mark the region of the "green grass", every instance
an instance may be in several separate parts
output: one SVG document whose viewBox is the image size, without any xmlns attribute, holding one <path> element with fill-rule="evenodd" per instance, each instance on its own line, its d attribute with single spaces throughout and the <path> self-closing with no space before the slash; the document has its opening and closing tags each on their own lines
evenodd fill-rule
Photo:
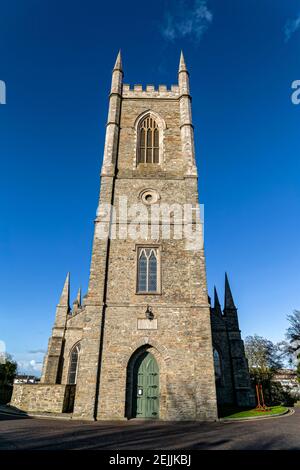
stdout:
<svg viewBox="0 0 300 470">
<path fill-rule="evenodd" d="M 249 409 L 225 408 L 222 410 L 220 410 L 220 417 L 225 418 L 235 418 L 240 419 L 238 418 L 253 417 L 264 417 L 269 416 L 287 411 L 287 408 L 279 405 L 277 406 L 270 407 L 269 411 L 262 412 L 255 409 Z"/>
</svg>

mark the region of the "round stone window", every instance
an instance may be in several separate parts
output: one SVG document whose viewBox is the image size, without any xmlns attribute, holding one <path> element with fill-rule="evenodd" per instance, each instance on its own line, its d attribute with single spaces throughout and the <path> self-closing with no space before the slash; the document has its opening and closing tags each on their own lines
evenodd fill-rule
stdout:
<svg viewBox="0 0 300 470">
<path fill-rule="evenodd" d="M 143 203 L 147 205 L 153 204 L 157 202 L 160 198 L 158 192 L 152 189 L 145 189 L 140 193 L 140 197 Z"/>
</svg>

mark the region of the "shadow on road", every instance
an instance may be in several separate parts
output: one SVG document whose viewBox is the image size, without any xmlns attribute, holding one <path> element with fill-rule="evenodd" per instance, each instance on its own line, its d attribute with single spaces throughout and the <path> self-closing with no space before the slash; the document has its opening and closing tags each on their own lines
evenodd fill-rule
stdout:
<svg viewBox="0 0 300 470">
<path fill-rule="evenodd" d="M 11 407 L 1 407 L 0 410 L 0 421 L 27 419 L 31 419 L 32 418 L 26 414 L 28 413 L 18 410 L 17 408 Z"/>
<path fill-rule="evenodd" d="M 269 419 L 263 422 L 253 421 L 229 423 L 217 422 L 204 423 L 200 422 L 178 422 L 174 423 L 158 422 L 87 422 L 46 419 L 31 419 L 27 416 L 0 416 L 0 449 L 12 448 L 19 449 L 52 450 L 82 449 L 97 450 L 176 450 L 273 450 L 279 449 L 300 450 L 299 430 L 300 426 L 300 413 L 296 413 L 292 416 L 280 418 Z"/>
</svg>

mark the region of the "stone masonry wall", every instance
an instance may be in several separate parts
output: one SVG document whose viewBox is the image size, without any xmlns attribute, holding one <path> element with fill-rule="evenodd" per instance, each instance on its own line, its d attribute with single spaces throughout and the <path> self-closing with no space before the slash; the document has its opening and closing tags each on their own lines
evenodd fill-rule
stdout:
<svg viewBox="0 0 300 470">
<path fill-rule="evenodd" d="M 24 411 L 31 412 L 46 412 L 61 413 L 65 411 L 65 397 L 68 386 L 64 385 L 33 384 L 32 384 L 14 384 L 13 393 L 10 405 Z"/>
<path fill-rule="evenodd" d="M 160 372 L 160 418 L 169 420 L 216 419 L 216 397 L 211 334 L 210 313 L 207 297 L 204 251 L 187 249 L 185 237 L 174 240 L 174 226 L 171 222 L 171 239 L 163 239 L 161 231 L 154 240 L 146 233 L 133 240 L 129 235 L 123 240 L 110 240 L 105 315 L 97 419 L 123 419 L 126 415 L 126 370 L 132 354 L 139 348 L 150 348 L 157 360 Z M 122 104 L 117 176 L 115 182 L 113 203 L 118 206 L 121 197 L 126 196 L 129 205 L 140 202 L 139 196 L 142 190 L 153 189 L 159 193 L 159 203 L 174 204 L 198 203 L 197 177 L 186 177 L 186 162 L 181 143 L 179 97 L 156 99 L 148 92 L 139 91 L 137 87 L 133 93 L 126 92 Z M 160 151 L 161 158 L 160 165 L 135 165 L 136 145 L 136 121 L 148 110 L 157 114 L 164 122 L 164 144 Z M 161 291 L 157 294 L 140 295 L 136 291 L 137 249 L 139 245 L 155 245 L 160 249 Z M 139 328 L 139 320 L 144 318 L 147 304 L 151 305 L 158 327 L 145 330 Z M 117 217 L 116 224 L 122 223 L 121 219 Z"/>
</svg>

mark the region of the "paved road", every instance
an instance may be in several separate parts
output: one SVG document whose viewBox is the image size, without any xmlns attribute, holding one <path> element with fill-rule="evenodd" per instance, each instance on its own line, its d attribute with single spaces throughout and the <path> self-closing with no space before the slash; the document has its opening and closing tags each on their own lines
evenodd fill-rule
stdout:
<svg viewBox="0 0 300 470">
<path fill-rule="evenodd" d="M 300 409 L 296 409 L 294 415 L 256 421 L 226 423 L 222 422 L 212 423 L 194 423 L 138 422 L 134 421 L 124 422 L 84 422 L 11 416 L 0 412 L 0 449 L 52 450 L 71 449 L 82 449 L 133 450 L 144 449 L 156 450 L 179 449 L 190 450 L 194 449 L 245 450 L 300 450 Z"/>
</svg>

